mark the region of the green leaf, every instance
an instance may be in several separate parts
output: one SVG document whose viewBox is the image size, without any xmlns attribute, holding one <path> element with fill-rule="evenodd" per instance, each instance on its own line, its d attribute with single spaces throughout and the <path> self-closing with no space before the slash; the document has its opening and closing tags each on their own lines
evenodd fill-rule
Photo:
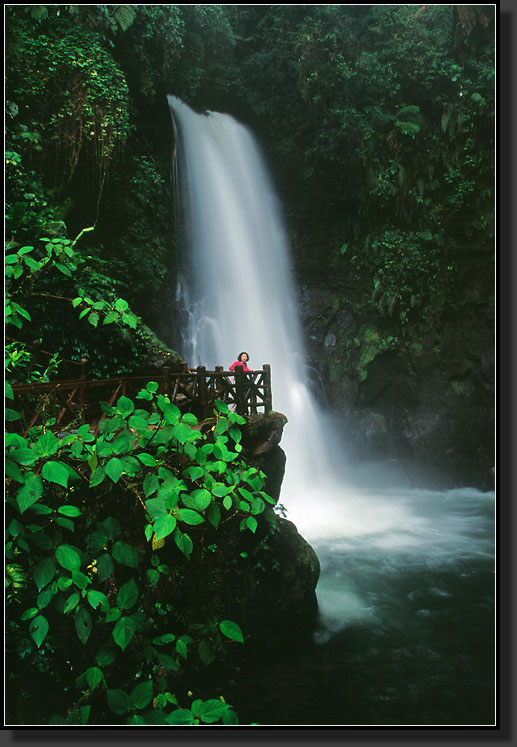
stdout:
<svg viewBox="0 0 517 747">
<path fill-rule="evenodd" d="M 90 614 L 85 608 L 80 608 L 77 612 L 74 620 L 76 632 L 79 639 L 84 646 L 87 642 L 92 629 L 92 619 Z"/>
<path fill-rule="evenodd" d="M 152 467 L 156 465 L 156 459 L 151 455 L 147 453 L 136 454 L 138 460 L 145 466 Z"/>
<path fill-rule="evenodd" d="M 117 483 L 121 476 L 124 471 L 124 466 L 120 459 L 116 457 L 112 457 L 108 462 L 105 467 L 106 474 L 111 478 L 114 483 Z"/>
<path fill-rule="evenodd" d="M 214 723 L 220 720 L 229 708 L 227 704 L 217 699 L 210 699 L 202 703 L 202 704 L 199 708 L 199 716 L 204 723 Z"/>
<path fill-rule="evenodd" d="M 131 708 L 131 703 L 128 695 L 120 689 L 108 689 L 106 694 L 108 705 L 113 712 L 118 714 L 123 715 L 129 712 Z"/>
<path fill-rule="evenodd" d="M 38 563 L 35 568 L 33 574 L 33 578 L 39 592 L 53 579 L 56 571 L 56 567 L 53 558 L 45 558 Z"/>
<path fill-rule="evenodd" d="M 81 563 L 81 558 L 76 549 L 68 545 L 61 545 L 57 547 L 55 555 L 57 562 L 64 568 L 72 572 L 79 570 Z"/>
<path fill-rule="evenodd" d="M 113 638 L 116 644 L 124 651 L 132 639 L 136 629 L 135 623 L 132 617 L 122 617 L 116 622 L 113 632 Z"/>
<path fill-rule="evenodd" d="M 31 621 L 29 628 L 29 632 L 37 647 L 39 648 L 45 639 L 47 635 L 49 628 L 49 624 L 47 619 L 43 615 L 39 615 Z"/>
<path fill-rule="evenodd" d="M 224 635 L 234 641 L 242 643 L 244 642 L 243 634 L 238 624 L 232 621 L 224 620 L 219 623 L 219 628 Z"/>
<path fill-rule="evenodd" d="M 42 470 L 42 477 L 49 481 L 60 485 L 66 488 L 68 484 L 69 473 L 65 465 L 62 463 L 54 461 L 49 461 L 44 464 Z"/>
<path fill-rule="evenodd" d="M 35 444 L 35 447 L 40 457 L 45 457 L 50 456 L 56 453 L 59 447 L 59 440 L 51 431 L 47 431 L 47 432 L 38 438 Z"/>
<path fill-rule="evenodd" d="M 207 509 L 206 514 L 208 520 L 216 529 L 220 523 L 221 515 L 221 510 L 219 505 L 213 502 Z"/>
<path fill-rule="evenodd" d="M 248 516 L 246 520 L 246 524 L 252 533 L 256 533 L 255 532 L 257 528 L 257 519 L 253 516 Z"/>
<path fill-rule="evenodd" d="M 139 593 L 138 588 L 133 578 L 131 579 L 121 587 L 118 592 L 116 601 L 118 607 L 123 609 L 128 610 L 136 603 Z"/>
<path fill-rule="evenodd" d="M 111 576 L 115 569 L 113 561 L 110 555 L 106 553 L 100 556 L 97 560 L 97 577 L 100 583 L 104 581 Z"/>
<path fill-rule="evenodd" d="M 98 666 L 102 668 L 108 666 L 115 660 L 116 656 L 116 651 L 111 647 L 104 647 L 99 650 L 96 656 L 96 661 Z"/>
<path fill-rule="evenodd" d="M 24 611 L 20 617 L 20 620 L 23 621 L 30 619 L 31 619 L 37 615 L 39 611 L 37 607 L 33 607 Z"/>
<path fill-rule="evenodd" d="M 159 479 L 156 475 L 152 473 L 148 473 L 144 479 L 143 484 L 144 495 L 147 497 L 155 492 L 159 487 L 160 483 Z"/>
<path fill-rule="evenodd" d="M 102 670 L 98 667 L 90 667 L 85 674 L 86 680 L 89 686 L 92 691 L 102 682 L 103 678 L 103 674 Z"/>
<path fill-rule="evenodd" d="M 197 480 L 202 477 L 206 474 L 204 469 L 198 466 L 192 466 L 187 468 L 183 471 L 183 475 L 193 481 Z"/>
<path fill-rule="evenodd" d="M 178 509 L 178 516 L 180 520 L 190 525 L 197 525 L 204 522 L 204 518 L 200 514 L 193 510 L 189 509 Z"/>
<path fill-rule="evenodd" d="M 5 408 L 4 411 L 4 416 L 6 421 L 12 422 L 21 419 L 21 414 L 16 411 L 9 408 Z"/>
<path fill-rule="evenodd" d="M 176 518 L 170 514 L 165 514 L 158 517 L 154 522 L 153 527 L 155 535 L 155 539 L 157 540 L 165 538 L 173 532 L 176 526 Z"/>
<path fill-rule="evenodd" d="M 80 600 L 80 594 L 74 591 L 66 600 L 63 610 L 63 614 L 66 614 L 76 608 Z"/>
<path fill-rule="evenodd" d="M 104 593 L 94 590 L 89 590 L 87 593 L 87 597 L 88 601 L 93 608 L 96 609 L 100 607 L 102 611 L 107 611 L 110 607 L 109 601 L 107 597 Z"/>
<path fill-rule="evenodd" d="M 139 563 L 139 558 L 137 550 L 133 547 L 121 541 L 119 541 L 113 544 L 112 552 L 113 556 L 117 562 L 127 566 L 137 568 Z"/>
<path fill-rule="evenodd" d="M 151 680 L 144 682 L 137 685 L 132 691 L 130 695 L 130 701 L 133 707 L 141 709 L 146 707 L 152 699 L 153 695 L 153 684 Z"/>
<path fill-rule="evenodd" d="M 178 423 L 174 428 L 173 433 L 176 440 L 182 445 L 184 445 L 188 441 L 192 434 L 191 428 L 187 425 L 183 423 Z"/>
<path fill-rule="evenodd" d="M 34 504 L 41 496 L 43 492 L 43 484 L 40 476 L 30 472 L 26 476 L 24 485 L 19 490 L 17 494 L 17 502 L 21 514 L 23 514 L 25 510 Z"/>
<path fill-rule="evenodd" d="M 77 517 L 81 515 L 81 510 L 75 506 L 69 505 L 64 505 L 57 509 L 58 513 L 62 514 L 69 517 Z"/>
<path fill-rule="evenodd" d="M 135 408 L 134 404 L 131 399 L 125 396 L 121 396 L 118 400 L 116 405 L 117 409 L 121 415 L 125 418 L 132 414 Z"/>
<path fill-rule="evenodd" d="M 203 664 L 207 666 L 214 661 L 215 657 L 215 651 L 214 647 L 210 642 L 206 640 L 202 640 L 199 644 L 198 649 L 198 653 Z"/>
<path fill-rule="evenodd" d="M 106 472 L 104 467 L 97 467 L 91 474 L 89 483 L 89 487 L 94 487 L 100 484 L 104 480 L 106 476 Z"/>
<path fill-rule="evenodd" d="M 167 723 L 174 725 L 193 725 L 195 718 L 191 711 L 187 709 L 176 709 L 166 717 Z"/>
</svg>

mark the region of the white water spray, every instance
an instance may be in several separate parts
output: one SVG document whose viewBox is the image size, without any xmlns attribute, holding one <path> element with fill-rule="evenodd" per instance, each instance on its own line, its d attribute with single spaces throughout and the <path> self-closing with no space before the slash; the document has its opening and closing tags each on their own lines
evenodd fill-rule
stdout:
<svg viewBox="0 0 517 747">
<path fill-rule="evenodd" d="M 178 154 L 182 204 L 185 216 L 185 233 L 189 264 L 181 274 L 177 295 L 189 314 L 185 330 L 182 353 L 190 365 L 229 366 L 243 350 L 250 354 L 250 368 L 260 368 L 267 362 L 272 367 L 273 408 L 289 417 L 281 443 L 288 456 L 281 500 L 289 511 L 313 497 L 312 492 L 330 472 L 325 446 L 326 425 L 309 392 L 307 367 L 290 261 L 290 252 L 279 205 L 259 147 L 247 128 L 228 115 L 217 113 L 198 114 L 174 96 L 168 96 L 178 134 Z"/>
<path fill-rule="evenodd" d="M 288 456 L 281 500 L 300 532 L 311 542 L 332 542 L 339 538 L 351 538 L 366 543 L 414 544 L 422 547 L 424 537 L 432 535 L 438 525 L 443 529 L 439 514 L 425 507 L 440 502 L 419 491 L 390 491 L 386 482 L 380 490 L 357 489 L 347 477 L 348 464 L 331 426 L 311 396 L 301 327 L 298 316 L 289 246 L 278 201 L 258 145 L 247 128 L 228 115 L 211 112 L 199 114 L 171 95 L 169 101 L 178 136 L 178 154 L 182 203 L 189 262 L 180 275 L 178 293 L 187 312 L 182 353 L 190 365 L 229 366 L 241 350 L 250 353 L 250 368 L 261 368 L 264 363 L 271 363 L 273 407 L 288 417 L 281 444 Z M 456 538 L 463 534 L 458 524 Z M 328 452 L 338 443 L 331 457 Z M 456 543 L 450 536 L 450 547 Z"/>
</svg>

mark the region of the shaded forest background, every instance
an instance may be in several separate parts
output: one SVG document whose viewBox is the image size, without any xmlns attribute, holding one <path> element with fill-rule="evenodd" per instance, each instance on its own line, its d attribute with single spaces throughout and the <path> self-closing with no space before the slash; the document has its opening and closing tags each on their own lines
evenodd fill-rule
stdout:
<svg viewBox="0 0 517 747">
<path fill-rule="evenodd" d="M 204 6 L 63 6 L 6 6 L 6 141 L 7 237 L 10 248 L 36 244 L 41 237 L 66 236 L 73 240 L 85 227 L 92 228 L 73 249 L 75 290 L 66 271 L 38 280 L 40 287 L 12 287 L 23 299 L 32 321 L 10 337 L 73 360 L 88 357 L 91 377 L 106 377 L 136 370 L 162 342 L 174 349 L 178 339 L 174 303 L 176 247 L 171 171 L 174 142 L 166 95 L 171 92 L 196 108 L 229 112 L 249 126 L 260 141 L 277 186 L 287 221 L 316 395 L 334 414 L 351 452 L 389 464 L 409 464 L 442 482 L 490 486 L 493 460 L 494 120 L 494 7 L 442 5 Z M 81 290 L 95 300 L 121 295 L 146 326 L 119 333 L 89 317 L 70 315 L 70 302 Z M 19 362 L 13 379 L 24 381 L 29 374 Z"/>
<path fill-rule="evenodd" d="M 6 582 L 8 723 L 17 724 L 237 725 L 239 716 L 224 699 L 224 686 L 241 660 L 240 643 L 259 658 L 291 639 L 303 620 L 308 635 L 314 610 L 318 559 L 277 507 L 283 463 L 280 459 L 274 492 L 246 451 L 246 424 L 222 402 L 208 427 L 172 405 L 151 380 L 133 401 L 125 396 L 105 408 L 98 434 L 85 425 L 57 439 L 49 422 L 21 436 L 12 385 L 71 377 L 85 358 L 90 379 L 158 371 L 163 364 L 177 361 L 178 317 L 174 299 L 178 244 L 172 177 L 174 138 L 166 94 L 173 93 L 197 110 L 227 111 L 250 127 L 262 146 L 285 212 L 315 397 L 332 413 L 350 454 L 382 464 L 396 478 L 426 485 L 492 487 L 494 419 L 494 6 L 418 5 L 53 5 L 6 5 L 6 374 L 7 418 Z"/>
</svg>

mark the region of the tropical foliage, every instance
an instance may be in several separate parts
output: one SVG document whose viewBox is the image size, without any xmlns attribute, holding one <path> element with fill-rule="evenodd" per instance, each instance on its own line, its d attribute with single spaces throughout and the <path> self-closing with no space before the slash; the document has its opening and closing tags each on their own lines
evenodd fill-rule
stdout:
<svg viewBox="0 0 517 747">
<path fill-rule="evenodd" d="M 357 348 L 358 376 L 364 378 L 375 340 L 392 349 L 413 343 L 468 304 L 473 286 L 492 314 L 494 211 L 494 7 L 481 5 L 7 5 L 6 10 L 6 162 L 7 482 L 7 588 L 9 707 L 13 720 L 76 724 L 235 724 L 237 716 L 223 698 L 189 695 L 189 672 L 243 643 L 239 624 L 228 620 L 188 621 L 165 600 L 172 569 L 164 554 L 185 563 L 224 525 L 254 536 L 263 518 L 275 521 L 263 474 L 242 461 L 240 419 L 221 403 L 209 426 L 180 411 L 149 382 L 137 397 L 106 405 L 98 433 L 86 425 L 57 438 L 49 422 L 22 435 L 12 385 L 62 376 L 68 362 L 88 359 L 91 378 L 129 374 L 147 362 L 153 329 L 162 338 L 161 353 L 173 354 L 174 215 L 171 186 L 172 131 L 166 97 L 171 92 L 195 107 L 229 111 L 252 126 L 264 147 L 285 207 L 299 277 L 329 284 L 344 295 L 368 323 L 368 340 L 349 339 Z M 32 357 L 33 343 L 48 353 L 45 363 Z M 59 698 L 46 697 L 49 681 Z"/>
</svg>

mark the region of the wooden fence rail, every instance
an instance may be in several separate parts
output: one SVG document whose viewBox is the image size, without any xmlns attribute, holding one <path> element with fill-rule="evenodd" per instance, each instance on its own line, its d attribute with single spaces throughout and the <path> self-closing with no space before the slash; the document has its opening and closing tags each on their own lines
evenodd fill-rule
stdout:
<svg viewBox="0 0 517 747">
<path fill-rule="evenodd" d="M 86 423 L 97 424 L 104 416 L 100 402 L 115 403 L 120 396 L 134 397 L 151 380 L 157 382 L 159 393 L 164 394 L 184 412 L 193 412 L 200 420 L 211 416 L 217 399 L 226 402 L 231 409 L 244 416 L 260 413 L 269 413 L 272 409 L 271 370 L 269 365 L 264 365 L 262 369 L 245 373 L 240 366 L 232 372 L 219 367 L 212 371 L 202 366 L 190 370 L 185 363 L 177 370 L 162 368 L 163 373 L 159 376 L 152 375 L 93 380 L 86 379 L 84 372 L 81 378 L 13 386 L 14 400 L 13 408 L 22 414 L 21 420 L 8 423 L 9 428 L 26 434 L 30 428 L 50 421 L 49 429 L 57 431 L 72 428 Z M 145 400 L 138 400 L 138 407 L 144 409 L 148 406 Z"/>
</svg>

